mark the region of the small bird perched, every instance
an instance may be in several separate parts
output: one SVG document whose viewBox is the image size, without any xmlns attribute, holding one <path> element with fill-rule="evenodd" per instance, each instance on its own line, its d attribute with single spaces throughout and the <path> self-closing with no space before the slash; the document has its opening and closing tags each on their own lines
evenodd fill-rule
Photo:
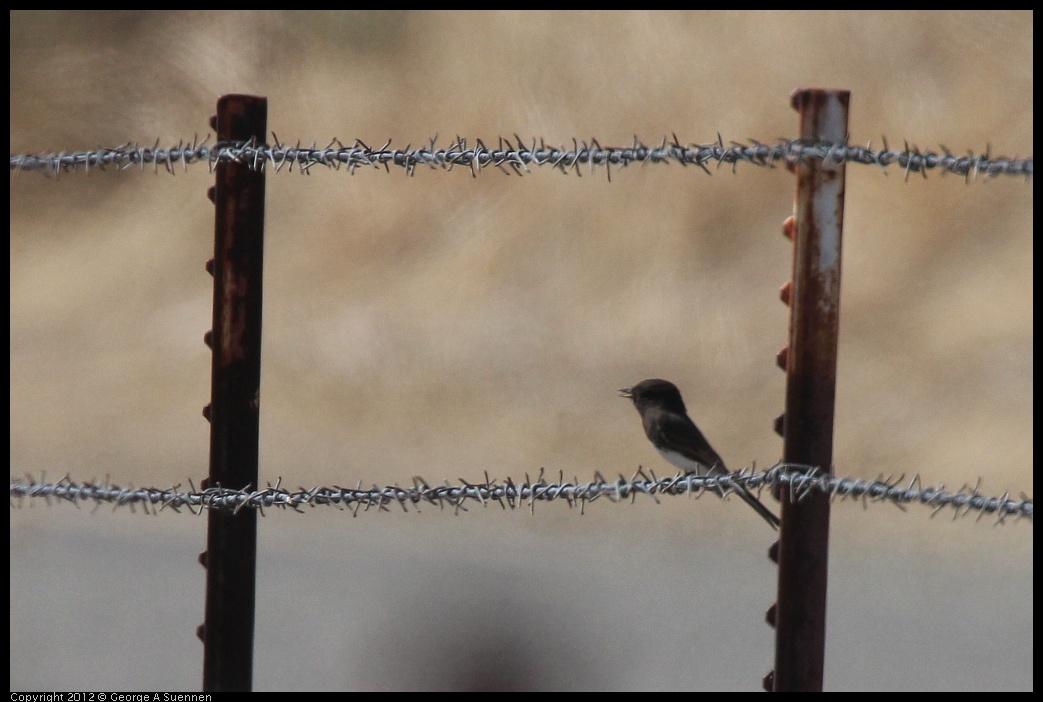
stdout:
<svg viewBox="0 0 1043 702">
<path fill-rule="evenodd" d="M 701 476 L 730 474 L 723 461 L 687 414 L 685 405 L 678 389 L 673 383 L 659 379 L 646 379 L 631 387 L 619 390 L 619 395 L 632 400 L 642 419 L 643 426 L 647 437 L 663 457 L 686 473 L 693 473 Z M 736 484 L 735 492 L 775 529 L 779 528 L 780 520 L 759 501 L 744 485 Z"/>
</svg>

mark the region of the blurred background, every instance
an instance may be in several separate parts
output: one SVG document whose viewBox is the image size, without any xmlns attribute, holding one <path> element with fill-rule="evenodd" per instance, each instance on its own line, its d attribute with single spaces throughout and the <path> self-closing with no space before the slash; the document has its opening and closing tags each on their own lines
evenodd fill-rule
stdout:
<svg viewBox="0 0 1043 702">
<path fill-rule="evenodd" d="M 653 165 L 576 178 L 543 167 L 520 179 L 494 171 L 311 171 L 268 175 L 260 475 L 289 487 L 475 480 L 551 472 L 590 481 L 594 473 L 673 472 L 645 440 L 635 408 L 615 391 L 650 376 L 678 384 L 692 416 L 732 468 L 771 466 L 782 454 L 772 421 L 783 410 L 784 376 L 774 363 L 789 321 L 777 290 L 790 276 L 791 248 L 779 229 L 793 207 L 795 181 L 787 172 L 740 165 L 735 173 Z M 851 141 L 1019 156 L 1032 155 L 1032 12 L 73 12 L 11 11 L 11 154 L 201 139 L 221 93 L 267 95 L 270 127 L 282 141 L 413 144 L 517 135 L 571 146 L 573 137 L 622 146 L 672 136 L 692 143 L 796 136 L 797 118 L 788 97 L 798 86 L 851 90 Z M 516 512 L 475 508 L 466 513 L 269 512 L 259 525 L 255 689 L 759 689 L 775 646 L 763 614 L 774 600 L 776 570 L 765 556 L 774 534 L 741 501 L 710 498 L 591 504 L 583 515 L 559 501 Z M 167 487 L 207 473 L 210 353 L 201 340 L 211 320 L 212 174 L 201 164 L 179 173 L 11 174 L 11 473 Z M 1032 495 L 1032 182 L 1006 177 L 989 181 L 848 167 L 835 458 L 837 474 L 861 478 L 904 474 L 954 489 L 980 479 L 985 494 Z M 847 501 L 832 509 L 826 689 L 1032 689 L 1032 526 Z M 203 618 L 205 518 L 35 503 L 11 508 L 11 690 L 199 690 L 203 648 L 193 632 Z"/>
</svg>

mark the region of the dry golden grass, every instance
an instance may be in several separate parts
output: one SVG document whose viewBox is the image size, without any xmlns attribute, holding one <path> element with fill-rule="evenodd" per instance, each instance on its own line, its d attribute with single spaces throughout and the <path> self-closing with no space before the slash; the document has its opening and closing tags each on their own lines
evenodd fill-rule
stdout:
<svg viewBox="0 0 1043 702">
<path fill-rule="evenodd" d="M 626 470 L 651 461 L 630 410 L 615 400 L 613 389 L 655 374 L 681 385 L 695 416 L 733 464 L 770 463 L 780 451 L 769 425 L 781 408 L 783 379 L 772 358 L 784 341 L 786 311 L 774 293 L 788 274 L 789 252 L 777 229 L 790 210 L 794 182 L 783 172 L 741 167 L 737 175 L 658 167 L 580 178 L 542 170 L 519 180 L 497 174 L 371 172 L 269 177 L 263 416 L 264 470 L 308 483 L 363 475 L 368 480 L 512 473 L 543 467 L 579 472 Z M 1027 154 L 1032 146 L 1031 16 L 1017 13 L 395 14 L 14 14 L 10 148 L 15 152 L 182 138 L 204 132 L 217 95 L 229 91 L 265 94 L 270 100 L 269 126 L 284 139 L 420 142 L 435 134 L 489 139 L 515 133 L 561 142 L 593 136 L 612 144 L 676 133 L 687 141 L 792 135 L 797 123 L 786 97 L 797 86 L 843 87 L 852 90 L 852 139 L 871 139 Z M 211 234 L 205 167 L 174 178 L 131 173 L 12 178 L 12 460 L 16 468 L 111 472 L 138 481 L 166 483 L 205 470 L 206 429 L 197 412 L 208 396 L 207 353 L 199 340 L 208 323 L 209 279 L 201 272 Z M 836 461 L 847 475 L 912 470 L 946 483 L 984 475 L 996 489 L 1031 488 L 1031 185 L 1009 179 L 965 185 L 953 176 L 903 182 L 901 172 L 855 167 L 849 172 Z"/>
</svg>

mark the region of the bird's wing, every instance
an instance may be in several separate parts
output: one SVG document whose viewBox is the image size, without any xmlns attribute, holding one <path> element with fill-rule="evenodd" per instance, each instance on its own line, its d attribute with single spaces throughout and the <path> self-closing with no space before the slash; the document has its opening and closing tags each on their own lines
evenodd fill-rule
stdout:
<svg viewBox="0 0 1043 702">
<path fill-rule="evenodd" d="M 652 440 L 652 430 L 656 432 L 659 444 L 705 466 L 711 474 L 727 472 L 724 462 L 712 447 L 698 428 L 687 416 L 657 411 L 652 418 L 652 426 L 645 428 Z"/>
</svg>

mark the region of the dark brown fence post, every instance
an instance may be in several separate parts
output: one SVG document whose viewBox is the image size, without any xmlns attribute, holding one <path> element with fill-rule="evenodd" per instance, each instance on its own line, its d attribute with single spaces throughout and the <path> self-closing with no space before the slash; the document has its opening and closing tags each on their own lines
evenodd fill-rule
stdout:
<svg viewBox="0 0 1043 702">
<path fill-rule="evenodd" d="M 210 470 L 207 486 L 240 489 L 258 486 L 259 390 L 260 372 L 265 174 L 244 164 L 221 161 L 215 168 L 215 186 L 209 194 L 215 205 L 215 252 L 206 269 L 214 276 L 213 327 L 205 337 L 212 350 L 212 398 L 204 413 L 211 423 Z M 250 691 L 252 687 L 256 553 L 256 510 L 246 508 L 235 514 L 215 509 L 208 512 L 207 551 L 200 557 L 207 570 L 205 621 L 200 633 L 204 643 L 203 691 Z M 213 124 L 219 142 L 256 140 L 259 145 L 266 142 L 267 98 L 244 95 L 222 95 Z"/>
<path fill-rule="evenodd" d="M 785 355 L 787 373 L 786 404 L 783 424 L 784 462 L 816 466 L 831 473 L 838 339 L 841 267 L 841 239 L 845 191 L 845 164 L 823 160 L 800 159 L 795 165 L 797 188 L 795 221 L 787 221 L 787 229 L 794 238 L 794 251 L 789 345 Z M 830 503 L 828 494 L 807 494 L 798 502 L 791 501 L 788 488 L 781 487 L 781 528 L 777 554 L 779 567 L 778 598 L 774 614 L 776 627 L 776 660 L 771 688 L 777 691 L 821 691 L 823 682 Z M 800 114 L 800 138 L 807 143 L 846 143 L 850 92 L 844 91 L 800 89 L 792 95 L 792 105 Z"/>
</svg>

